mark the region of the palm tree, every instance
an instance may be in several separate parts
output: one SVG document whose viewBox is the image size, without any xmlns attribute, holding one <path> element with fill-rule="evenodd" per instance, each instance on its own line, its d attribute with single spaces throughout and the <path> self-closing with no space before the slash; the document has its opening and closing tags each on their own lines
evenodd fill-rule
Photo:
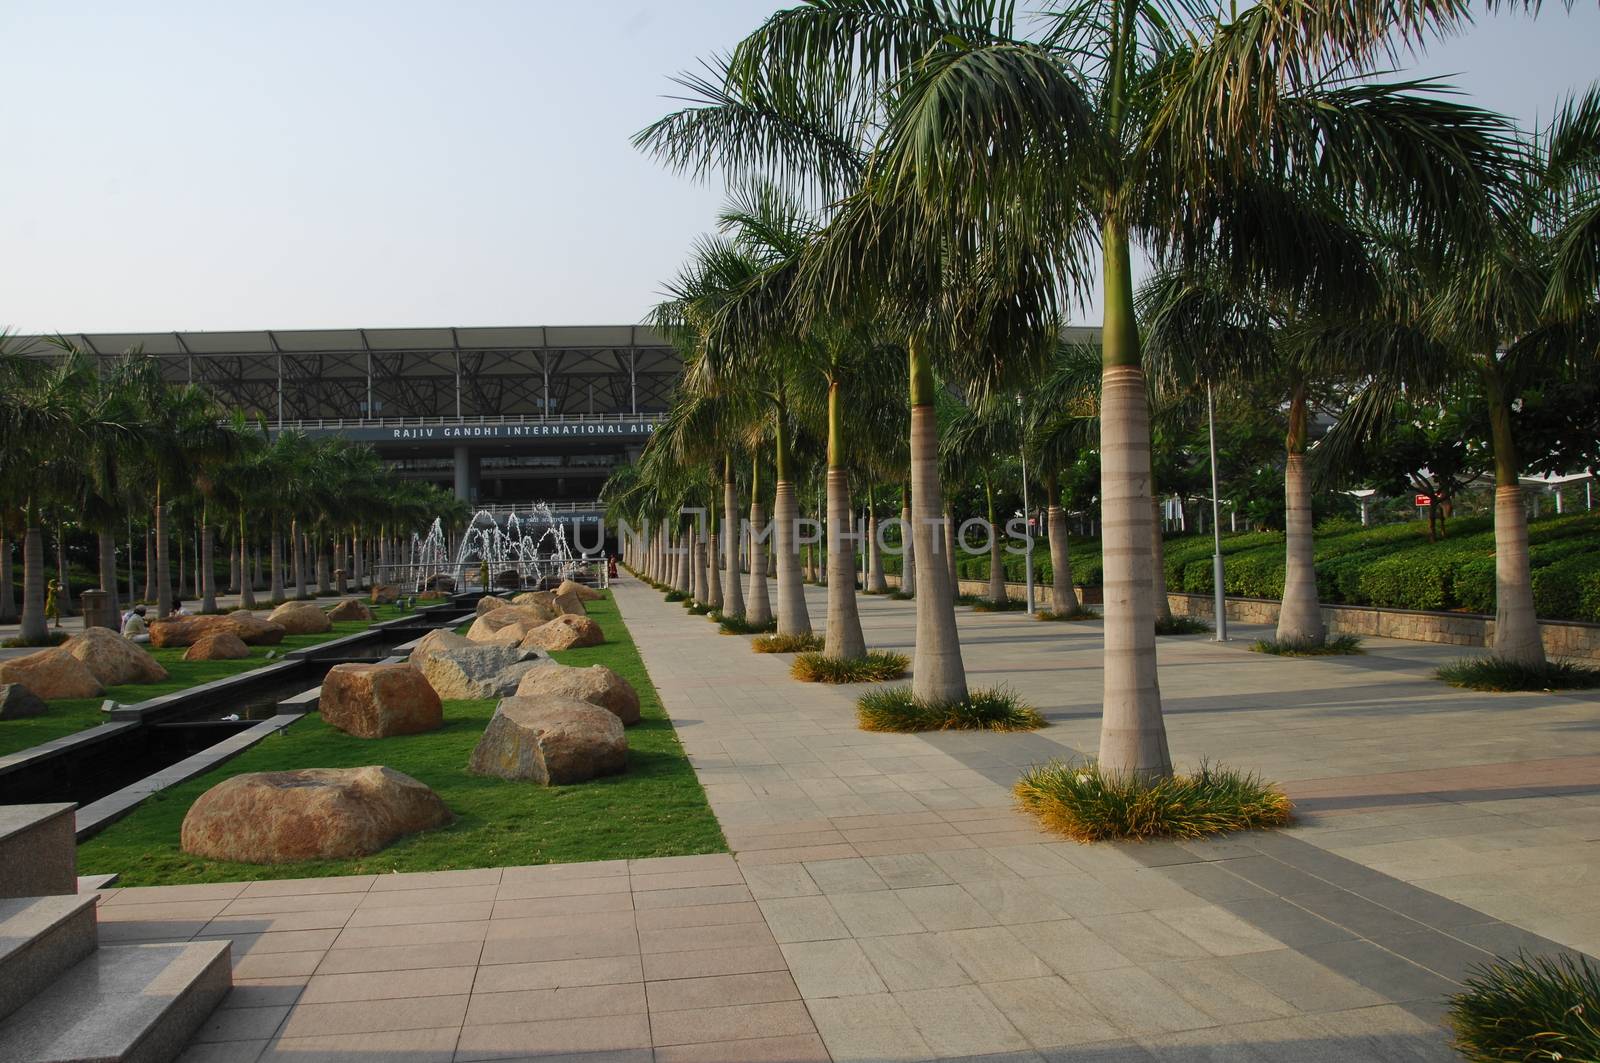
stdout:
<svg viewBox="0 0 1600 1063">
<path fill-rule="evenodd" d="M 1062 478 L 1094 444 L 1094 436 L 1098 428 L 1098 404 L 1100 380 L 1100 352 L 1092 346 L 1064 341 L 1057 342 L 1037 388 L 1023 397 L 1024 445 L 1030 465 L 1039 470 L 1046 493 L 1046 532 L 1051 560 L 1052 610 L 1065 617 L 1077 614 L 1081 608 L 1072 578 L 1067 513 L 1063 497 Z"/>
</svg>

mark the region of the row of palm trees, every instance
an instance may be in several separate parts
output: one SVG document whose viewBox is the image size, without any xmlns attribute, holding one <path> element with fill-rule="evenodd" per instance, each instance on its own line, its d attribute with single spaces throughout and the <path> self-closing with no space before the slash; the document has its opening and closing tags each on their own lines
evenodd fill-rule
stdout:
<svg viewBox="0 0 1600 1063">
<path fill-rule="evenodd" d="M 850 477 L 907 486 L 915 560 L 948 555 L 942 454 L 998 454 L 1019 392 L 1046 480 L 1087 444 L 1099 457 L 1106 661 L 1100 761 L 1108 773 L 1149 779 L 1171 773 L 1155 659 L 1155 619 L 1164 606 L 1151 439 L 1205 391 L 1274 383 L 1284 408 L 1288 570 L 1280 638 L 1318 641 L 1307 460 L 1312 395 L 1349 403 L 1332 438 L 1313 450 L 1347 457 L 1378 437 L 1394 400 L 1476 380 L 1492 408 L 1497 469 L 1498 654 L 1543 662 L 1529 584 L 1514 416 L 1519 390 L 1540 375 L 1594 364 L 1600 327 L 1600 99 L 1593 91 L 1563 105 L 1546 130 L 1522 136 L 1505 119 L 1452 98 L 1441 84 L 1373 78 L 1405 48 L 1464 25 L 1473 9 L 1461 0 L 1256 4 L 1242 10 L 1183 0 L 1078 0 L 1023 19 L 1003 0 L 821 0 L 777 12 L 704 73 L 681 78 L 690 103 L 638 134 L 637 144 L 683 172 L 721 172 L 736 192 L 714 235 L 699 242 L 655 318 L 683 349 L 689 369 L 668 426 L 610 492 L 618 513 L 656 521 L 657 536 L 682 537 L 677 505 L 720 495 L 724 528 L 735 526 L 738 468 L 748 466 L 752 524 L 762 525 L 763 476 L 773 474 L 778 631 L 808 629 L 793 533 L 796 438 L 806 424 L 825 442 L 829 540 L 847 526 Z M 931 702 L 967 696 L 948 566 L 917 563 L 914 695 Z M 861 654 L 850 550 L 830 549 L 827 654 Z M 1104 314 L 1101 343 L 1090 359 L 1059 340 L 1066 308 L 1097 283 Z M 755 552 L 745 615 L 762 618 L 765 551 Z M 724 612 L 737 581 L 733 537 L 724 535 Z M 1135 255 L 1153 262 L 1156 276 L 1136 295 Z M 1055 463 L 1038 440 L 1046 424 L 1054 429 Z"/>
<path fill-rule="evenodd" d="M 47 512 L 97 533 L 100 589 L 118 603 L 116 543 L 134 521 L 148 525 L 151 546 L 145 590 L 163 616 L 174 604 L 172 545 L 193 536 L 198 543 L 197 595 L 202 612 L 217 611 L 216 553 L 219 537 L 229 551 L 230 590 L 238 590 L 243 607 L 255 607 L 259 550 L 265 544 L 270 557 L 270 581 L 263 591 L 274 604 L 293 596 L 307 597 L 314 577 L 326 594 L 333 569 L 367 580 L 376 565 L 398 560 L 399 538 L 441 514 L 448 517 L 461 507 L 448 493 L 432 485 L 395 479 L 370 448 L 335 439 L 313 440 L 296 433 L 274 434 L 222 409 L 203 388 L 165 381 L 157 358 L 135 351 L 105 362 L 62 340 L 51 358 L 10 352 L 0 338 L 0 459 L 0 562 L 11 569 L 10 539 L 20 535 L 24 549 L 20 637 L 29 644 L 46 641 L 44 527 Z"/>
</svg>

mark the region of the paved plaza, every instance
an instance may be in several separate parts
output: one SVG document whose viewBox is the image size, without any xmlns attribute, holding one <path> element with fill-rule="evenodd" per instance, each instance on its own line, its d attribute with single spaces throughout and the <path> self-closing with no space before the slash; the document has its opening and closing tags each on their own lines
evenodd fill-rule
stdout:
<svg viewBox="0 0 1600 1063">
<path fill-rule="evenodd" d="M 1600 695 L 1483 695 L 1451 689 L 1427 677 L 1451 647 L 1370 639 L 1364 657 L 1291 660 L 1248 653 L 1249 628 L 1226 646 L 1199 637 L 1161 640 L 1162 677 L 1173 756 L 1187 769 L 1207 758 L 1282 781 L 1300 808 L 1294 829 L 1200 843 L 1084 846 L 1047 836 L 1011 808 L 1010 785 L 1025 765 L 1094 749 L 1098 731 L 1100 634 L 1097 624 L 1039 624 L 1019 614 L 959 614 L 964 652 L 973 685 L 1007 684 L 1035 703 L 1053 724 L 1037 734 L 876 735 L 855 729 L 854 689 L 804 685 L 787 677 L 788 657 L 763 656 L 631 579 L 614 590 L 735 854 L 418 874 L 105 891 L 100 913 L 102 942 L 232 937 L 236 988 L 184 1056 L 185 1062 L 555 1059 L 602 1063 L 965 1059 L 1001 1062 L 1451 1060 L 1440 1005 L 1472 964 L 1519 949 L 1600 951 Z M 914 603 L 863 597 L 862 618 L 871 647 L 910 650 Z M 809 588 L 813 620 L 821 623 L 826 593 Z"/>
</svg>

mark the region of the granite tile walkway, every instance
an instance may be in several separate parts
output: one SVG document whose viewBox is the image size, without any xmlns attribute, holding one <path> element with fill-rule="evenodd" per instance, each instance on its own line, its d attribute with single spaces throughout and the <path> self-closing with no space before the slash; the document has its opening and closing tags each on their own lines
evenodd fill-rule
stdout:
<svg viewBox="0 0 1600 1063">
<path fill-rule="evenodd" d="M 727 834 L 734 855 L 389 876 L 106 891 L 103 941 L 233 937 L 238 989 L 184 1057 L 197 1061 L 570 1059 L 587 1061 L 1003 1060 L 1007 1063 L 1238 1060 L 1451 1060 L 1439 1007 L 1471 965 L 1516 948 L 1600 951 L 1600 908 L 1585 887 L 1600 869 L 1600 698 L 1556 695 L 1468 695 L 1427 678 L 1447 648 L 1371 639 L 1365 657 L 1287 662 L 1198 638 L 1162 640 L 1162 675 L 1173 753 L 1186 766 L 1208 756 L 1285 781 L 1304 812 L 1295 830 L 1201 843 L 1085 847 L 1046 835 L 1010 807 L 1009 786 L 1024 765 L 1095 748 L 1100 682 L 1097 627 L 960 611 L 965 658 L 974 684 L 1007 683 L 1040 706 L 1054 726 L 1033 734 L 875 735 L 855 729 L 852 689 L 804 685 L 787 678 L 788 658 L 763 656 L 628 579 L 616 597 Z M 873 647 L 909 648 L 912 604 L 864 597 L 863 622 Z M 807 591 L 820 621 L 823 592 Z"/>
</svg>

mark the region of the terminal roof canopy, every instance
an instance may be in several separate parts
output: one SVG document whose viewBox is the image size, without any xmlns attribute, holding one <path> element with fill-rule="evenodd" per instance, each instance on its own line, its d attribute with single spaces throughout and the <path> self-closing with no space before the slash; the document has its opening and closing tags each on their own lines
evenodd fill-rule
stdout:
<svg viewBox="0 0 1600 1063">
<path fill-rule="evenodd" d="M 288 353 L 337 353 L 466 350 L 551 350 L 633 348 L 666 348 L 671 344 L 645 325 L 587 325 L 583 326 L 543 326 L 325 329 L 98 333 L 63 333 L 63 337 L 88 351 L 106 356 L 138 348 L 147 353 L 163 355 L 232 355 Z M 48 336 L 17 336 L 18 349 L 32 353 L 48 352 Z"/>
</svg>

